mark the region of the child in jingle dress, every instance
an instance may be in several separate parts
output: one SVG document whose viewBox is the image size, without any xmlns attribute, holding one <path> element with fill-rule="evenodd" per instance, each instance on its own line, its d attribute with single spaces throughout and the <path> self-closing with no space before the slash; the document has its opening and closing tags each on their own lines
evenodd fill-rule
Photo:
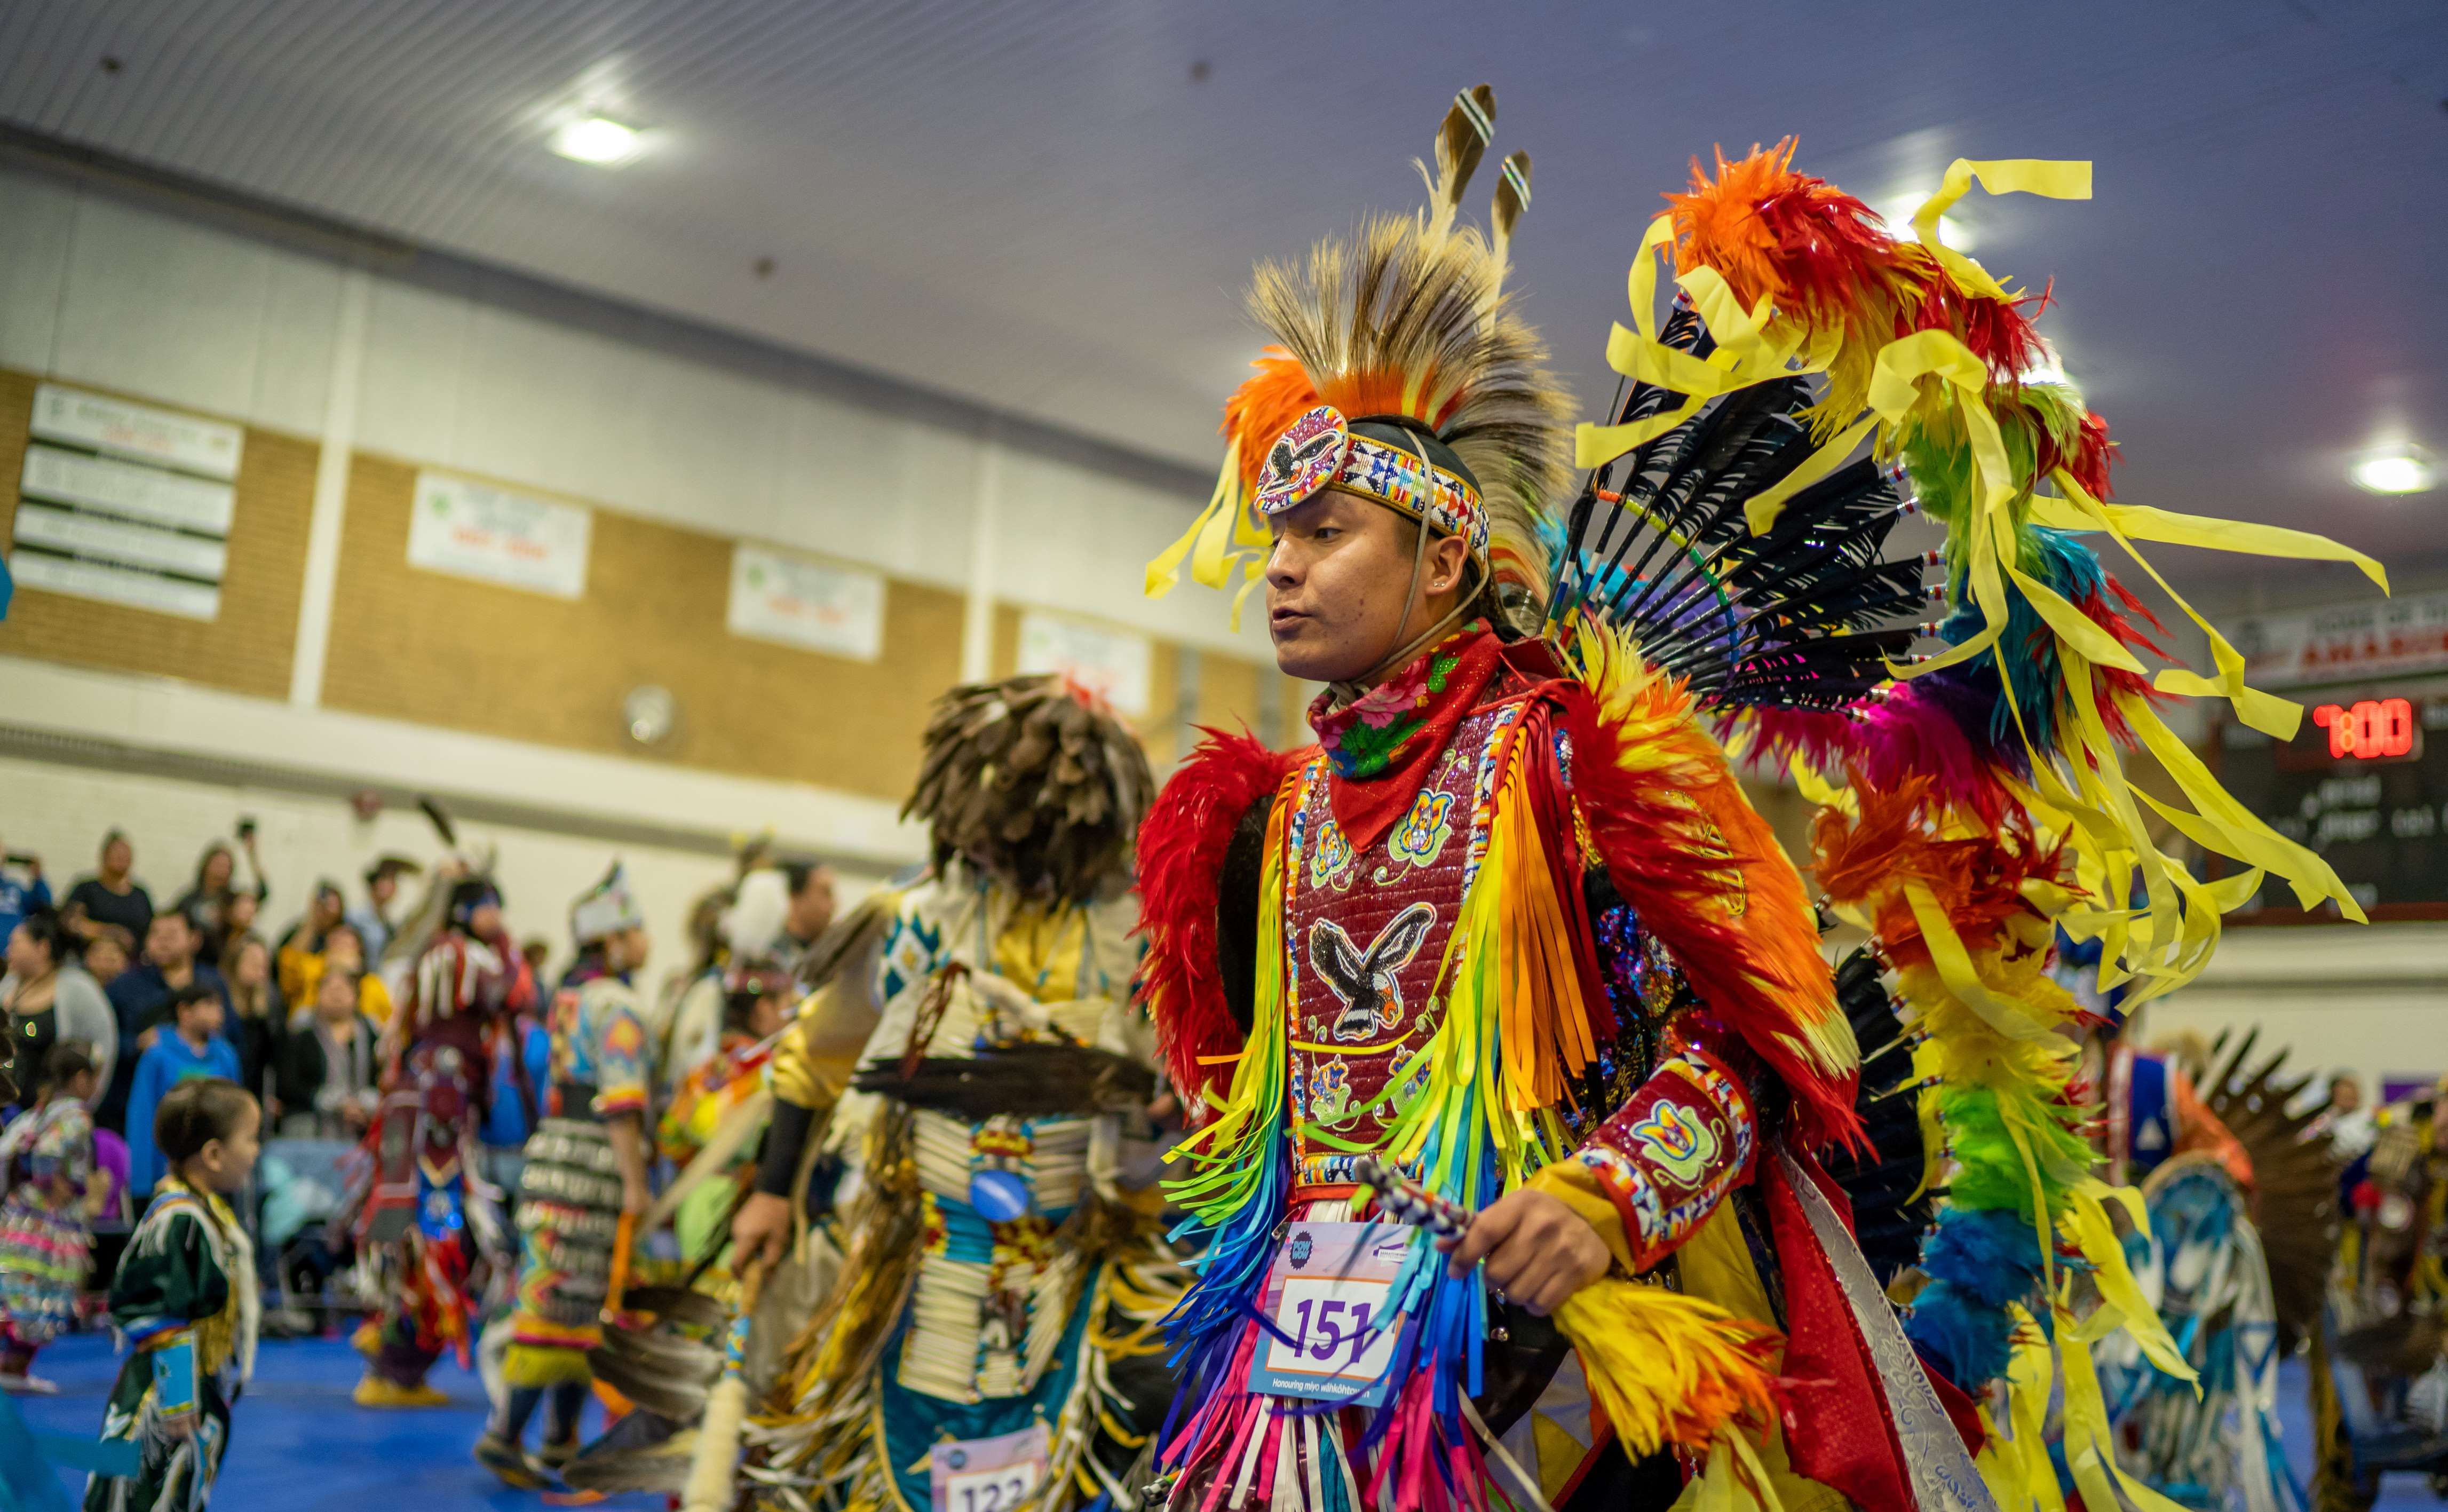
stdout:
<svg viewBox="0 0 2448 1512">
<path fill-rule="evenodd" d="M 54 1044 L 45 1062 L 45 1081 L 34 1102 L 0 1137 L 0 1179 L 9 1194 L 0 1210 L 0 1389 L 51 1394 L 56 1387 L 29 1373 L 37 1351 L 73 1321 L 77 1294 L 85 1276 L 89 1234 L 86 1203 L 94 1172 L 93 1124 L 86 1101 L 95 1091 L 97 1069 L 92 1052 L 79 1043 Z"/>
</svg>

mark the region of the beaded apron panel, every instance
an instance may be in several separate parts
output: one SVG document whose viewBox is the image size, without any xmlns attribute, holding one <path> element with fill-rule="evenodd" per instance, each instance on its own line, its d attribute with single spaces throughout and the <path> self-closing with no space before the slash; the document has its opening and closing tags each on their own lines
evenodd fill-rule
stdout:
<svg viewBox="0 0 2448 1512">
<path fill-rule="evenodd" d="M 1442 1005 L 1432 995 L 1462 901 L 1485 851 L 1501 765 L 1525 705 L 1517 699 L 1465 717 L 1405 815 L 1365 852 L 1354 852 L 1332 817 L 1323 756 L 1305 767 L 1286 839 L 1285 933 L 1291 1088 L 1298 1185 L 1348 1183 L 1352 1156 L 1310 1138 L 1312 1127 L 1362 1146 L 1378 1142 L 1417 1088 L 1406 1087 L 1380 1101 L 1388 1081 L 1430 1042 L 1443 1019 Z"/>
</svg>

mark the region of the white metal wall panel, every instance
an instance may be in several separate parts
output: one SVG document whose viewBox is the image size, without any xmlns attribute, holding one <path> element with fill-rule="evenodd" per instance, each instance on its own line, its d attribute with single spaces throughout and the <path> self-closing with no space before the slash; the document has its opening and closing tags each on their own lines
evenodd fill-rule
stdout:
<svg viewBox="0 0 2448 1512">
<path fill-rule="evenodd" d="M 73 233 L 77 197 L 73 191 L 49 182 L 17 175 L 0 174 L 0 364 L 39 372 L 50 367 L 54 354 L 60 297 Z"/>
<path fill-rule="evenodd" d="M 371 291 L 356 435 L 361 448 L 402 457 L 465 466 L 459 456 L 459 425 L 466 399 L 464 381 L 474 310 L 468 300 L 384 279 L 374 279 Z"/>
<path fill-rule="evenodd" d="M 78 202 L 55 342 L 54 372 L 62 378 L 129 387 L 168 403 L 251 418 L 270 284 L 271 250 L 223 234 L 87 195 Z"/>
<path fill-rule="evenodd" d="M 338 267 L 319 259 L 276 251 L 270 255 L 254 392 L 246 412 L 249 418 L 266 427 L 307 435 L 319 434 L 326 420 L 333 346 L 337 335 L 342 274 Z"/>
</svg>

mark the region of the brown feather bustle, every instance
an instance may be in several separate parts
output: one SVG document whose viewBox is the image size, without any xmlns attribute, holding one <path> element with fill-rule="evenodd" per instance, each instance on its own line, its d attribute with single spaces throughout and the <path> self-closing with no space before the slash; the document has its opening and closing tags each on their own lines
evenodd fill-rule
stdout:
<svg viewBox="0 0 2448 1512">
<path fill-rule="evenodd" d="M 2270 1275 L 2281 1352 L 2289 1353 L 2315 1327 L 2324 1300 L 2327 1273 L 2337 1253 L 2339 1160 L 2328 1139 L 2305 1137 L 2322 1110 L 2318 1106 L 2291 1112 L 2314 1078 L 2309 1072 L 2288 1079 L 2282 1074 L 2288 1052 L 2279 1049 L 2256 1067 L 2250 1063 L 2260 1032 L 2255 1026 L 2230 1048 L 2224 1030 L 2203 1058 L 2186 1065 L 2205 1106 L 2237 1138 L 2251 1161 L 2254 1179 L 2252 1209 Z"/>
<path fill-rule="evenodd" d="M 957 687 L 938 700 L 927 731 L 920 779 L 903 813 L 928 822 L 938 865 L 956 857 L 1025 894 L 1050 890 L 1067 901 L 1085 902 L 1114 890 L 1130 873 L 1132 837 L 1153 794 L 1153 780 L 1142 751 L 1124 726 L 1061 677 L 1039 675 Z"/>
</svg>

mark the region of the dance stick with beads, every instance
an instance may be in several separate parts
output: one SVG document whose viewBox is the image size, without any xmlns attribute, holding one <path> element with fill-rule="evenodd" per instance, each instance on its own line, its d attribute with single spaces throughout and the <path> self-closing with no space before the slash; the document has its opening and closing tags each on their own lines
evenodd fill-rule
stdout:
<svg viewBox="0 0 2448 1512">
<path fill-rule="evenodd" d="M 1470 1226 L 1472 1214 L 1417 1185 L 1392 1167 L 1364 1154 L 1354 1161 L 1354 1178 L 1373 1191 L 1385 1215 L 1394 1220 L 1423 1227 L 1440 1237 L 1459 1237 Z"/>
</svg>

